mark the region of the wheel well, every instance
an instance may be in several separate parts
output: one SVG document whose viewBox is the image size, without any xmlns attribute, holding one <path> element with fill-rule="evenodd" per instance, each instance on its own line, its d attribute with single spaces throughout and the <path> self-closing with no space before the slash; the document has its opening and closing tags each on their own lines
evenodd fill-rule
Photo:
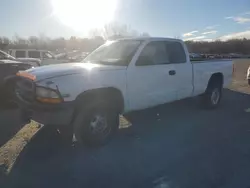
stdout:
<svg viewBox="0 0 250 188">
<path fill-rule="evenodd" d="M 91 102 L 92 101 L 96 101 L 101 100 L 108 101 L 110 107 L 113 107 L 117 109 L 119 113 L 122 113 L 124 109 L 124 99 L 122 94 L 121 91 L 115 88 L 111 87 L 107 88 L 100 88 L 87 91 L 84 92 L 77 96 L 76 101 L 77 108 L 78 107 L 82 106 L 82 104 L 86 104 Z"/>
<path fill-rule="evenodd" d="M 220 84 L 222 86 L 224 82 L 224 78 L 222 73 L 215 73 L 211 75 L 210 80 L 209 78 L 208 87 L 211 83 L 215 83 L 213 82 Z"/>
</svg>

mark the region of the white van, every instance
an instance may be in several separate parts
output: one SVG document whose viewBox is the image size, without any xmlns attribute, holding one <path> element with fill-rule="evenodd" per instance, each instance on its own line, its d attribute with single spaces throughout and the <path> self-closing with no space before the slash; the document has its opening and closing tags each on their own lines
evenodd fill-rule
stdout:
<svg viewBox="0 0 250 188">
<path fill-rule="evenodd" d="M 10 49 L 9 52 L 10 55 L 15 57 L 18 58 L 36 58 L 41 59 L 41 65 L 46 65 L 55 64 L 66 63 L 70 61 L 66 60 L 58 59 L 56 55 L 55 55 L 49 51 L 45 50 L 29 49 Z"/>
</svg>

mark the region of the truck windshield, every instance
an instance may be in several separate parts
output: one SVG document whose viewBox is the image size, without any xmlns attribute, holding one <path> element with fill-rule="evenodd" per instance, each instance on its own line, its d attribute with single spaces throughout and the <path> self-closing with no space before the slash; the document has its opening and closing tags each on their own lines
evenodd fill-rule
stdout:
<svg viewBox="0 0 250 188">
<path fill-rule="evenodd" d="M 88 62 L 92 63 L 110 65 L 127 66 L 141 43 L 141 41 L 139 40 L 121 40 L 117 41 L 112 41 L 107 42 L 103 45 L 94 51 L 83 60 L 83 62 Z"/>
</svg>

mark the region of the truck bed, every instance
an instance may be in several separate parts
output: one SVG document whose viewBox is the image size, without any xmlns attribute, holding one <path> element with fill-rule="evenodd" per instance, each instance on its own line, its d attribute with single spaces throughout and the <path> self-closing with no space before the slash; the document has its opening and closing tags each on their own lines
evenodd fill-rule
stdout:
<svg viewBox="0 0 250 188">
<path fill-rule="evenodd" d="M 223 77 L 224 82 L 223 83 L 223 87 L 228 87 L 232 80 L 232 73 L 233 69 L 232 60 L 224 59 L 223 60 L 219 59 L 220 60 L 216 59 L 218 60 L 200 61 L 192 62 L 193 68 L 193 77 L 194 91 L 194 95 L 196 95 L 202 93 L 206 90 L 207 84 L 203 84 L 206 83 L 208 83 L 211 76 L 211 73 L 222 73 L 224 78 Z"/>
</svg>

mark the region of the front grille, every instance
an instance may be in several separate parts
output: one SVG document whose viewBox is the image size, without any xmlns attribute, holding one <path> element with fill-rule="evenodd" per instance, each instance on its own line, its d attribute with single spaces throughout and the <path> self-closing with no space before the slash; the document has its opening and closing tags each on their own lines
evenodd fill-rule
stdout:
<svg viewBox="0 0 250 188">
<path fill-rule="evenodd" d="M 21 79 L 17 81 L 16 88 L 16 94 L 24 100 L 28 102 L 32 102 L 34 101 L 35 91 L 34 82 L 30 80 L 25 78 L 21 78 Z"/>
</svg>

